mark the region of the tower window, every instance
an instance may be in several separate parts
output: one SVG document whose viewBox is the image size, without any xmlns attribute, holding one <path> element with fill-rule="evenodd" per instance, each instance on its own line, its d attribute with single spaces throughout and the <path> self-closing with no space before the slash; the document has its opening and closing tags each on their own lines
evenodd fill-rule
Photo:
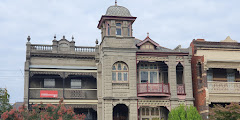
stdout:
<svg viewBox="0 0 240 120">
<path fill-rule="evenodd" d="M 121 31 L 122 27 L 121 29 L 121 23 L 116 23 L 116 35 L 121 35 Z"/>
<path fill-rule="evenodd" d="M 109 24 L 107 25 L 108 35 L 110 35 L 110 28 Z"/>
</svg>

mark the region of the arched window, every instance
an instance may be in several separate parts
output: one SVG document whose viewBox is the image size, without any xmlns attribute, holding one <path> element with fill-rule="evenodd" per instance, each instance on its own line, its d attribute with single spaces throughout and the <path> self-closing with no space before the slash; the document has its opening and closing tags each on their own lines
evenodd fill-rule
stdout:
<svg viewBox="0 0 240 120">
<path fill-rule="evenodd" d="M 128 81 L 128 68 L 126 64 L 122 62 L 116 62 L 112 67 L 112 80 L 115 82 L 124 82 Z"/>
</svg>

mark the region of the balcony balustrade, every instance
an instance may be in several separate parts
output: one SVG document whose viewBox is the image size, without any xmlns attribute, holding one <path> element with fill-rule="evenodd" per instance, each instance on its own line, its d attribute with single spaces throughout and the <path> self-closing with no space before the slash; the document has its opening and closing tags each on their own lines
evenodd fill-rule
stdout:
<svg viewBox="0 0 240 120">
<path fill-rule="evenodd" d="M 29 98 L 32 99 L 40 99 L 44 98 L 49 99 L 56 99 L 60 98 L 71 99 L 97 99 L 97 89 L 80 89 L 62 88 L 29 88 Z"/>
<path fill-rule="evenodd" d="M 185 95 L 185 85 L 183 84 L 177 84 L 177 94 L 180 95 Z"/>
<path fill-rule="evenodd" d="M 53 45 L 47 45 L 35 44 L 31 44 L 31 48 L 30 46 L 32 52 L 53 52 Z M 84 52 L 85 53 L 94 53 L 96 48 L 94 47 L 79 46 L 75 46 L 75 49 L 74 47 L 73 52 L 78 53 Z"/>
<path fill-rule="evenodd" d="M 208 81 L 208 89 L 209 93 L 235 93 L 239 94 L 240 92 L 240 82 L 218 82 Z"/>
<path fill-rule="evenodd" d="M 158 83 L 139 83 L 138 86 L 138 94 L 170 94 L 169 85 L 170 84 Z"/>
</svg>

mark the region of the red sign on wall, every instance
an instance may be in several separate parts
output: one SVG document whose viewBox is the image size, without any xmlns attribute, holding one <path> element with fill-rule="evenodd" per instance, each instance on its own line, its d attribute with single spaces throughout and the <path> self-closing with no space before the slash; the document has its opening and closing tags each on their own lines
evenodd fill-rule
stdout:
<svg viewBox="0 0 240 120">
<path fill-rule="evenodd" d="M 58 98 L 58 91 L 42 90 L 40 90 L 40 97 L 47 98 Z"/>
</svg>

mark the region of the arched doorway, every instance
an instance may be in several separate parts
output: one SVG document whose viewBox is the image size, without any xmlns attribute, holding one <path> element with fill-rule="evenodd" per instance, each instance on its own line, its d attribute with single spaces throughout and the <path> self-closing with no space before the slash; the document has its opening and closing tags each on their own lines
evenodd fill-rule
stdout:
<svg viewBox="0 0 240 120">
<path fill-rule="evenodd" d="M 128 117 L 129 111 L 127 106 L 123 104 L 120 104 L 116 105 L 113 109 L 113 120 L 129 120 Z"/>
</svg>

